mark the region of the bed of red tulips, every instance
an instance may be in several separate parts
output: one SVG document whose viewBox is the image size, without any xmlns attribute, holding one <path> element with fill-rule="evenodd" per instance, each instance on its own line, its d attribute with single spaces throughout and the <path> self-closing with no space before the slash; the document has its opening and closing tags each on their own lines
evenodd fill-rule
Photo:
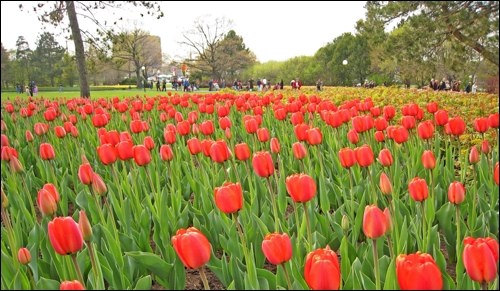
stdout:
<svg viewBox="0 0 500 291">
<path fill-rule="evenodd" d="M 333 88 L 320 93 L 284 91 L 258 94 L 246 92 L 223 92 L 208 94 L 168 94 L 122 98 L 65 98 L 53 99 L 20 97 L 2 101 L 1 122 L 2 196 L 1 289 L 186 289 L 186 279 L 193 280 L 192 269 L 205 289 L 222 286 L 227 289 L 498 289 L 499 231 L 498 96 L 426 92 L 381 88 L 373 89 Z M 220 285 L 214 285 L 209 278 L 216 278 Z"/>
</svg>

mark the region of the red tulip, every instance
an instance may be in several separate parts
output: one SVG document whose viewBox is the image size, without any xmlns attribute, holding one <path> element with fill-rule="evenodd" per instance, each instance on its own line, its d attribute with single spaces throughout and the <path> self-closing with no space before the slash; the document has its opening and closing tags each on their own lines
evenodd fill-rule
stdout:
<svg viewBox="0 0 500 291">
<path fill-rule="evenodd" d="M 18 157 L 18 154 L 17 150 L 9 146 L 5 146 L 1 147 L 1 159 L 5 161 L 10 161 L 12 157 Z"/>
<path fill-rule="evenodd" d="M 245 119 L 244 124 L 245 128 L 247 132 L 247 133 L 252 134 L 257 132 L 258 126 L 257 120 L 253 118 L 250 118 L 246 120 Z"/>
<path fill-rule="evenodd" d="M 13 173 L 17 173 L 23 171 L 24 169 L 21 163 L 18 159 L 17 157 L 13 156 L 10 159 L 9 164 L 10 168 Z"/>
<path fill-rule="evenodd" d="M 78 224 L 74 221 L 72 217 L 68 216 L 69 217 L 57 217 L 48 223 L 48 233 L 50 241 L 54 249 L 58 254 L 63 255 L 73 254 L 77 252 L 82 248 L 83 244 L 83 238 L 80 230 Z"/>
<path fill-rule="evenodd" d="M 386 129 L 388 125 L 388 123 L 386 119 L 382 117 L 381 117 L 374 120 L 374 125 L 377 131 L 382 131 Z"/>
<path fill-rule="evenodd" d="M 176 235 L 172 237 L 171 241 L 173 245 L 174 249 L 179 257 L 183 263 L 185 267 L 192 269 L 196 269 L 206 264 L 210 260 L 211 250 L 211 245 L 207 238 L 197 229 L 194 227 L 190 227 L 187 229 L 179 229 L 176 233 Z"/>
<path fill-rule="evenodd" d="M 262 152 L 258 152 L 254 153 L 252 163 L 254 170 L 257 175 L 261 177 L 266 178 L 272 175 L 274 171 L 274 166 L 271 154 L 269 152 L 265 151 L 260 151 Z"/>
<path fill-rule="evenodd" d="M 339 151 L 339 159 L 342 166 L 343 167 L 348 169 L 349 168 L 356 164 L 356 158 L 354 150 L 350 148 L 344 148 Z"/>
<path fill-rule="evenodd" d="M 371 239 L 376 239 L 379 237 L 384 235 L 388 228 L 387 220 L 384 212 L 375 205 L 367 205 L 364 212 L 363 219 L 363 231 L 366 236 Z"/>
<path fill-rule="evenodd" d="M 463 202 L 465 198 L 465 188 L 463 184 L 457 181 L 453 181 L 449 186 L 448 191 L 448 198 L 450 202 L 457 205 Z"/>
<path fill-rule="evenodd" d="M 200 142 L 198 138 L 195 137 L 190 139 L 187 142 L 188 149 L 191 155 L 195 155 L 201 152 L 202 150 L 201 142 Z"/>
<path fill-rule="evenodd" d="M 226 142 L 222 140 L 218 140 L 211 145 L 210 150 L 210 156 L 213 161 L 219 163 L 223 163 L 229 159 L 230 155 L 229 149 L 228 148 Z"/>
<path fill-rule="evenodd" d="M 400 254 L 396 259 L 396 273 L 399 285 L 401 290 L 441 290 L 443 287 L 442 275 L 440 270 L 433 258 L 429 254 L 417 252 L 417 253 L 408 255 L 404 254 Z"/>
<path fill-rule="evenodd" d="M 378 160 L 381 165 L 385 167 L 391 166 L 393 162 L 393 158 L 391 153 L 389 149 L 385 148 L 380 151 L 378 156 Z"/>
<path fill-rule="evenodd" d="M 123 161 L 131 159 L 134 157 L 133 150 L 134 145 L 132 141 L 130 140 L 125 140 L 120 142 L 114 147 L 119 158 Z"/>
<path fill-rule="evenodd" d="M 315 197 L 316 193 L 316 188 L 317 190 L 316 184 L 313 178 L 306 174 L 294 174 L 286 177 L 286 187 L 287 191 L 294 201 L 300 203 L 304 203 L 310 200 Z"/>
<path fill-rule="evenodd" d="M 34 137 L 31 131 L 30 130 L 26 130 L 25 135 L 26 141 L 28 142 L 32 142 L 34 138 Z"/>
<path fill-rule="evenodd" d="M 39 148 L 39 152 L 41 159 L 46 160 L 51 160 L 55 158 L 55 152 L 51 144 L 47 143 L 42 143 Z"/>
<path fill-rule="evenodd" d="M 139 133 L 143 131 L 143 124 L 141 120 L 132 120 L 130 123 L 130 131 L 133 133 Z"/>
<path fill-rule="evenodd" d="M 499 162 L 497 162 L 494 169 L 493 177 L 496 184 L 499 185 Z"/>
<path fill-rule="evenodd" d="M 363 146 L 356 148 L 354 151 L 358 164 L 362 167 L 366 167 L 370 166 L 373 162 L 374 158 L 374 155 L 372 150 L 370 146 L 366 145 L 363 145 Z"/>
<path fill-rule="evenodd" d="M 170 130 L 166 128 L 164 131 L 164 137 L 165 143 L 170 144 L 174 144 L 176 141 L 176 132 L 172 130 Z"/>
<path fill-rule="evenodd" d="M 101 162 L 105 165 L 111 164 L 115 162 L 117 158 L 117 152 L 115 148 L 115 147 L 110 144 L 103 144 L 97 148 L 98 155 L 100 159 Z"/>
<path fill-rule="evenodd" d="M 79 166 L 78 176 L 82 184 L 86 185 L 90 185 L 92 182 L 92 178 L 93 170 L 90 164 L 89 163 L 85 163 Z"/>
<path fill-rule="evenodd" d="M 292 146 L 293 153 L 296 159 L 300 160 L 304 158 L 307 154 L 307 151 L 304 145 L 300 142 L 295 142 Z"/>
<path fill-rule="evenodd" d="M 190 126 L 191 128 L 189 121 L 185 120 L 183 121 L 181 121 L 178 123 L 176 128 L 179 135 L 183 136 L 188 135 L 190 131 Z"/>
<path fill-rule="evenodd" d="M 81 283 L 77 280 L 72 280 L 74 281 L 65 281 L 61 282 L 59 290 L 85 290 L 85 289 Z"/>
<path fill-rule="evenodd" d="M 311 129 L 310 128 L 310 126 L 304 123 L 301 123 L 294 126 L 294 132 L 298 140 L 299 141 L 303 141 L 307 140 L 308 135 L 307 134 L 307 130 Z"/>
<path fill-rule="evenodd" d="M 401 125 L 406 129 L 409 130 L 415 128 L 416 122 L 416 120 L 414 116 L 403 116 L 401 121 Z"/>
<path fill-rule="evenodd" d="M 499 245 L 497 241 L 489 237 L 483 238 L 478 238 L 466 237 L 464 240 L 464 247 L 462 259 L 467 273 L 472 280 L 481 283 L 485 282 L 488 283 L 495 280 L 497 273 L 497 266 L 499 258 Z"/>
<path fill-rule="evenodd" d="M 469 163 L 471 164 L 475 164 L 479 162 L 480 158 L 479 153 L 476 146 L 472 146 L 470 151 L 469 158 Z"/>
<path fill-rule="evenodd" d="M 262 243 L 262 250 L 265 256 L 270 263 L 276 265 L 282 264 L 290 260 L 292 256 L 292 247 L 291 242 L 289 236 L 285 233 L 282 234 L 278 233 L 271 233 L 266 235 Z"/>
<path fill-rule="evenodd" d="M 448 115 L 447 111 L 443 110 L 439 110 L 434 113 L 434 118 L 437 125 L 442 126 L 446 125 L 448 122 Z"/>
<path fill-rule="evenodd" d="M 49 127 L 48 124 L 42 123 L 35 123 L 34 128 L 35 134 L 39 136 L 40 136 L 44 134 L 48 131 Z"/>
<path fill-rule="evenodd" d="M 481 151 L 482 153 L 488 155 L 491 150 L 488 140 L 483 140 L 481 144 Z"/>
<path fill-rule="evenodd" d="M 160 156 L 163 161 L 171 161 L 173 158 L 173 153 L 172 149 L 170 145 L 165 144 L 160 147 Z"/>
<path fill-rule="evenodd" d="M 316 145 L 321 144 L 322 140 L 322 134 L 320 129 L 316 127 L 314 128 L 312 128 L 306 131 L 307 133 L 307 142 L 311 145 Z"/>
<path fill-rule="evenodd" d="M 215 141 L 208 139 L 204 139 L 206 140 L 202 140 L 201 143 L 203 153 L 206 157 L 210 157 L 210 151 L 211 147 L 214 142 Z"/>
<path fill-rule="evenodd" d="M 216 187 L 214 191 L 215 202 L 218 208 L 223 212 L 227 214 L 235 213 L 240 210 L 243 206 L 243 197 L 242 188 L 240 183 L 225 182 L 222 187 Z"/>
<path fill-rule="evenodd" d="M 420 123 L 419 124 L 417 129 L 418 133 L 418 134 L 421 139 L 426 140 L 432 138 L 434 133 L 434 126 L 432 122 L 428 120 Z"/>
<path fill-rule="evenodd" d="M 357 132 L 353 129 L 351 129 L 347 134 L 348 141 L 352 144 L 356 145 L 359 141 L 359 136 Z"/>
<path fill-rule="evenodd" d="M 137 145 L 133 147 L 133 149 L 134 159 L 137 165 L 140 166 L 144 166 L 150 163 L 151 159 L 151 155 L 148 149 L 143 145 Z"/>
<path fill-rule="evenodd" d="M 17 258 L 19 262 L 23 265 L 26 265 L 30 263 L 31 261 L 31 256 L 30 252 L 27 248 L 23 247 L 18 250 L 18 253 Z"/>
<path fill-rule="evenodd" d="M 392 192 L 392 185 L 390 180 L 386 174 L 385 173 L 381 173 L 379 183 L 381 191 L 383 194 L 390 195 Z"/>
<path fill-rule="evenodd" d="M 269 132 L 267 128 L 259 128 L 257 131 L 258 140 L 261 142 L 267 142 L 269 140 L 270 136 Z"/>
<path fill-rule="evenodd" d="M 383 110 L 384 118 L 388 121 L 392 120 L 394 117 L 396 112 L 395 107 L 391 105 L 386 105 L 388 106 L 384 106 Z"/>
<path fill-rule="evenodd" d="M 338 290 L 340 286 L 340 279 L 341 281 L 340 270 L 337 254 L 329 248 L 329 246 L 323 249 L 317 249 L 311 252 L 307 255 L 304 270 L 304 277 L 309 287 L 314 290 Z"/>
<path fill-rule="evenodd" d="M 381 131 L 377 131 L 374 133 L 374 137 L 377 142 L 379 142 L 379 143 L 384 141 L 385 140 L 385 136 L 383 132 Z"/>
<path fill-rule="evenodd" d="M 200 130 L 202 133 L 203 134 L 208 136 L 209 135 L 213 134 L 213 133 L 215 129 L 212 120 L 207 120 L 203 122 L 202 122 L 200 126 Z"/>
<path fill-rule="evenodd" d="M 241 144 L 236 144 L 234 149 L 236 158 L 241 161 L 245 161 L 250 158 L 250 150 L 249 146 L 245 143 L 239 143 Z"/>
<path fill-rule="evenodd" d="M 491 128 L 499 128 L 499 122 L 500 120 L 499 113 L 495 113 L 490 115 L 489 115 L 488 119 L 489 125 Z"/>
<path fill-rule="evenodd" d="M 409 137 L 409 135 L 408 130 L 404 127 L 400 126 L 396 126 L 392 131 L 391 136 L 394 141 L 399 144 L 401 144 L 407 141 Z"/>
<path fill-rule="evenodd" d="M 416 201 L 421 202 L 428 198 L 428 187 L 426 181 L 423 179 L 418 177 L 414 177 L 410 182 L 408 186 L 409 193 L 412 199 Z"/>
<path fill-rule="evenodd" d="M 151 136 L 147 136 L 144 138 L 143 145 L 149 150 L 155 149 L 154 148 L 155 146 L 153 138 Z"/>
<path fill-rule="evenodd" d="M 274 137 L 275 138 L 271 138 L 270 146 L 271 152 L 276 154 L 280 153 L 280 144 L 278 139 Z"/>
<path fill-rule="evenodd" d="M 452 135 L 458 136 L 462 135 L 465 131 L 466 126 L 464 121 L 460 117 L 457 117 L 450 119 L 448 122 L 451 132 Z"/>
<path fill-rule="evenodd" d="M 489 128 L 489 119 L 487 118 L 476 118 L 475 120 L 474 118 L 473 124 L 475 131 L 479 132 L 477 133 L 482 133 L 486 132 Z"/>
<path fill-rule="evenodd" d="M 434 114 L 438 109 L 438 104 L 435 102 L 431 102 L 427 104 L 427 110 L 429 113 Z"/>
<path fill-rule="evenodd" d="M 432 151 L 428 150 L 425 150 L 421 157 L 422 163 L 425 169 L 427 169 L 431 170 L 435 168 L 436 164 L 436 160 L 434 155 Z"/>
</svg>

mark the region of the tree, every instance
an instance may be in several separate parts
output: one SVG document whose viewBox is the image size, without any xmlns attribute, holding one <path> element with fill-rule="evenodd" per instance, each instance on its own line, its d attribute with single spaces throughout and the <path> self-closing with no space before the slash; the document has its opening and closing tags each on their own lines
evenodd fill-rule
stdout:
<svg viewBox="0 0 500 291">
<path fill-rule="evenodd" d="M 195 20 L 193 28 L 183 33 L 183 39 L 180 43 L 187 46 L 195 51 L 194 59 L 191 55 L 188 60 L 190 67 L 200 70 L 209 74 L 212 79 L 220 79 L 222 74 L 221 70 L 222 58 L 220 47 L 224 38 L 225 38 L 230 26 L 232 25 L 232 21 L 224 18 L 216 18 L 212 21 L 199 18 Z"/>
<path fill-rule="evenodd" d="M 231 79 L 236 78 L 237 75 L 256 61 L 256 57 L 254 53 L 250 51 L 250 49 L 246 47 L 241 36 L 238 36 L 234 30 L 230 30 L 221 41 L 217 50 L 217 55 L 219 55 L 216 66 L 219 70 L 221 77 Z"/>
<path fill-rule="evenodd" d="M 11 80 L 11 76 L 7 73 L 9 69 L 11 63 L 9 54 L 5 48 L 3 46 L 3 42 L 1 45 L 1 87 L 3 88 L 8 86 L 8 84 Z"/>
<path fill-rule="evenodd" d="M 30 66 L 32 51 L 29 46 L 29 45 L 24 36 L 19 36 L 16 42 L 16 62 L 19 66 L 20 70 L 19 72 L 21 74 L 18 77 L 23 84 L 25 81 L 29 82 L 31 78 L 31 73 Z"/>
<path fill-rule="evenodd" d="M 37 46 L 32 55 L 32 67 L 34 76 L 38 84 L 50 84 L 50 86 L 55 87 L 55 78 L 61 74 L 61 70 L 55 65 L 63 60 L 65 50 L 55 39 L 53 34 L 45 32 L 40 35 L 36 44 Z"/>
<path fill-rule="evenodd" d="M 378 1 L 367 1 L 367 23 L 376 23 L 381 20 L 387 26 L 395 21 L 401 24 L 407 22 L 412 23 L 407 29 L 422 36 L 418 41 L 423 47 L 437 39 L 443 41 L 448 40 L 477 51 L 483 58 L 499 67 L 499 1 L 390 1 L 386 2 Z"/>
<path fill-rule="evenodd" d="M 142 7 L 146 9 L 147 15 L 156 16 L 158 19 L 164 16 L 160 6 L 157 2 L 143 1 L 126 1 L 120 2 L 116 1 L 52 1 L 53 6 L 47 7 L 47 3 L 39 2 L 32 8 L 38 15 L 39 20 L 45 23 L 49 23 L 55 26 L 60 26 L 64 19 L 66 14 L 70 23 L 71 34 L 75 47 L 75 53 L 79 75 L 80 85 L 80 96 L 90 98 L 90 88 L 88 82 L 87 70 L 85 58 L 84 41 L 82 33 L 86 35 L 86 40 L 92 43 L 98 43 L 109 38 L 113 33 L 113 28 L 106 28 L 107 20 L 101 21 L 96 18 L 94 11 L 101 9 L 109 9 L 122 7 L 125 4 L 130 4 L 136 7 Z M 97 34 L 92 34 L 85 30 L 81 30 L 79 24 L 77 14 L 78 9 L 78 14 L 89 19 L 98 26 Z M 23 9 L 22 3 L 19 8 Z M 140 13 L 142 18 L 144 13 Z"/>
<path fill-rule="evenodd" d="M 149 33 L 139 29 L 135 29 L 130 32 L 123 32 L 117 35 L 113 39 L 113 52 L 112 57 L 114 62 L 120 70 L 130 73 L 132 69 L 135 71 L 138 87 L 142 86 L 141 80 L 143 79 L 141 69 L 143 65 L 145 68 L 145 73 L 149 71 L 148 68 L 152 68 L 157 70 L 161 68 L 162 64 L 161 46 L 159 37 L 150 35 Z"/>
</svg>

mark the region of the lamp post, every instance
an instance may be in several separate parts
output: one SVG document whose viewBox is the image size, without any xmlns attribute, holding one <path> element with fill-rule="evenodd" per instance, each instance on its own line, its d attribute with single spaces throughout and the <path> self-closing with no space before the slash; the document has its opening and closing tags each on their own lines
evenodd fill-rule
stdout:
<svg viewBox="0 0 500 291">
<path fill-rule="evenodd" d="M 145 93 L 146 91 L 146 77 L 145 68 L 146 70 L 145 66 L 142 66 L 141 68 L 143 75 L 143 87 Z"/>
<path fill-rule="evenodd" d="M 344 59 L 342 62 L 343 66 L 346 67 L 348 63 L 347 59 Z M 343 71 L 344 75 L 345 73 L 345 68 Z M 343 85 L 345 85 L 344 83 Z"/>
</svg>

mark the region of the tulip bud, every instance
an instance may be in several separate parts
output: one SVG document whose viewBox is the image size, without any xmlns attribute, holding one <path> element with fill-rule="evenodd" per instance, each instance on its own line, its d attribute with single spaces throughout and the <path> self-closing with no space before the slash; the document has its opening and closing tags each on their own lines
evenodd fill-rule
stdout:
<svg viewBox="0 0 500 291">
<path fill-rule="evenodd" d="M 383 172 L 380 176 L 380 181 L 379 183 L 381 191 L 383 194 L 390 195 L 392 192 L 392 185 L 390 180 L 386 174 L 384 173 Z"/>
<path fill-rule="evenodd" d="M 79 220 L 78 224 L 84 240 L 86 241 L 90 241 L 92 236 L 92 228 L 91 226 L 88 218 L 85 211 L 84 210 L 80 210 L 79 215 Z"/>
<path fill-rule="evenodd" d="M 19 249 L 17 257 L 19 262 L 23 265 L 26 265 L 30 263 L 31 261 L 31 256 L 30 252 L 26 247 L 25 249 L 24 247 Z"/>
<path fill-rule="evenodd" d="M 24 169 L 22 165 L 18 159 L 14 156 L 12 156 L 9 162 L 10 168 L 14 174 L 15 173 L 22 172 Z"/>
<path fill-rule="evenodd" d="M 341 224 L 342 229 L 345 231 L 349 230 L 350 224 L 349 218 L 348 216 L 344 214 L 342 217 Z"/>
<path fill-rule="evenodd" d="M 95 193 L 101 196 L 103 196 L 107 191 L 107 187 L 105 183 L 100 175 L 94 172 L 92 175 L 92 188 Z"/>
<path fill-rule="evenodd" d="M 476 146 L 472 146 L 471 151 L 470 149 L 469 160 L 470 164 L 475 164 L 479 162 L 480 158 L 479 153 Z"/>
</svg>

